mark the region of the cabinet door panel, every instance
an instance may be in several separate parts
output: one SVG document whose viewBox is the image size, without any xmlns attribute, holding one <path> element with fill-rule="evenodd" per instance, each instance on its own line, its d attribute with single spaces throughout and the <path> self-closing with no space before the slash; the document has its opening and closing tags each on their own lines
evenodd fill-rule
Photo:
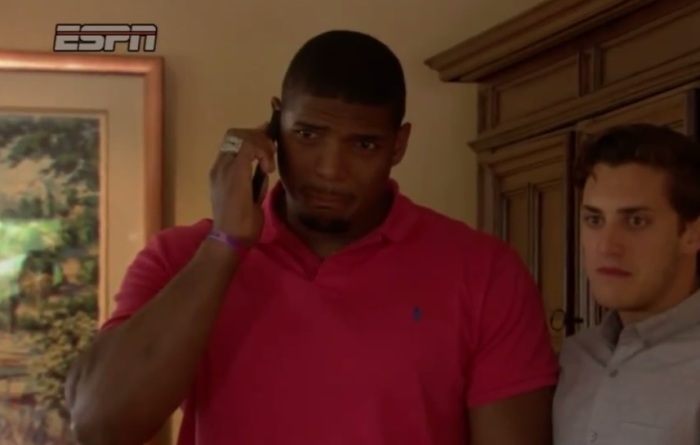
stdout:
<svg viewBox="0 0 700 445">
<path fill-rule="evenodd" d="M 568 286 L 567 259 L 570 255 L 566 226 L 571 222 L 568 211 L 567 190 L 568 154 L 572 148 L 572 133 L 559 133 L 527 141 L 504 148 L 495 153 L 481 156 L 481 190 L 486 192 L 482 198 L 485 229 L 495 233 L 514 247 L 528 266 L 540 289 L 550 325 L 550 332 L 553 346 L 558 349 L 565 334 L 564 316 L 566 312 L 566 291 Z"/>
</svg>

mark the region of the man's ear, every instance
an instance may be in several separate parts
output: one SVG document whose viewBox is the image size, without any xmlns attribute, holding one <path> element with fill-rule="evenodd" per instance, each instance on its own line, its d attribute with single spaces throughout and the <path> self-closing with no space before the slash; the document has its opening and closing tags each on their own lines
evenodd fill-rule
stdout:
<svg viewBox="0 0 700 445">
<path fill-rule="evenodd" d="M 405 155 L 410 137 L 412 127 L 410 123 L 404 123 L 399 129 L 396 140 L 396 142 L 392 156 L 392 166 L 396 166 L 400 163 Z"/>
<path fill-rule="evenodd" d="M 684 251 L 690 254 L 697 254 L 700 250 L 700 216 L 693 221 L 686 223 L 686 229 L 683 235 L 683 243 Z"/>
</svg>

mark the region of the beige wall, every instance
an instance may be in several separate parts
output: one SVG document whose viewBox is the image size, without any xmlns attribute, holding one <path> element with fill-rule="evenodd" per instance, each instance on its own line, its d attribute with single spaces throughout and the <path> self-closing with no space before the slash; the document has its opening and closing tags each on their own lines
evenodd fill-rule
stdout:
<svg viewBox="0 0 700 445">
<path fill-rule="evenodd" d="M 52 45 L 54 27 L 57 22 L 151 22 L 159 26 L 158 54 L 166 58 L 166 138 L 167 224 L 186 223 L 209 214 L 206 174 L 223 131 L 229 126 L 257 125 L 269 117 L 269 97 L 278 93 L 281 75 L 294 51 L 310 36 L 331 28 L 349 28 L 372 33 L 394 48 L 404 64 L 409 88 L 408 118 L 414 123 L 414 132 L 406 159 L 395 173 L 405 192 L 418 202 L 470 223 L 475 221 L 475 179 L 474 158 L 466 144 L 473 135 L 475 124 L 475 97 L 473 87 L 440 84 L 436 74 L 423 65 L 423 60 L 437 52 L 536 4 L 539 0 L 337 0 L 258 1 L 248 0 L 121 0 L 117 1 L 73 0 L 0 0 L 0 49 L 49 51 Z"/>
<path fill-rule="evenodd" d="M 209 214 L 206 173 L 222 133 L 227 126 L 256 125 L 268 118 L 270 96 L 278 93 L 281 75 L 294 51 L 313 34 L 332 28 L 349 28 L 372 33 L 393 47 L 404 64 L 409 88 L 408 116 L 415 128 L 407 157 L 394 173 L 405 191 L 418 202 L 470 223 L 475 221 L 474 158 L 466 144 L 474 132 L 474 88 L 465 86 L 440 84 L 436 74 L 423 65 L 423 60 L 446 47 L 532 6 L 539 0 L 414 0 L 403 2 L 392 0 L 299 0 L 295 1 L 211 0 L 121 0 L 117 1 L 65 0 L 58 2 L 43 0 L 0 0 L 0 49 L 51 50 L 56 22 L 153 22 L 159 26 L 158 54 L 166 58 L 166 169 L 166 223 L 180 225 Z"/>
</svg>

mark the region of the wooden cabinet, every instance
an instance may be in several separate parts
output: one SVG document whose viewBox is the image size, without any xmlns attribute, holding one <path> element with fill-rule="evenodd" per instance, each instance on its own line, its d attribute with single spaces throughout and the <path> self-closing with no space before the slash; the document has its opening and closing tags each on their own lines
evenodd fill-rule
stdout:
<svg viewBox="0 0 700 445">
<path fill-rule="evenodd" d="M 485 191 L 483 216 L 489 219 L 482 226 L 513 245 L 529 268 L 531 273 L 539 285 L 543 296 L 553 343 L 559 345 L 565 333 L 565 314 L 566 238 L 567 212 L 565 208 L 567 188 L 567 153 L 573 142 L 573 133 L 565 132 L 517 143 L 497 152 L 480 156 L 481 182 Z"/>
<path fill-rule="evenodd" d="M 700 85 L 700 40 L 689 38 L 700 25 L 700 2 L 691 0 L 562 0 L 543 3 L 506 23 L 446 50 L 425 62 L 447 82 L 477 83 L 478 87 L 479 133 L 470 144 L 478 159 L 479 226 L 511 243 L 528 265 L 540 288 L 549 319 L 553 345 L 558 348 L 563 337 L 600 321 L 601 311 L 591 300 L 579 259 L 578 232 L 578 196 L 572 185 L 571 172 L 576 154 L 587 137 L 613 125 L 642 122 L 668 126 L 684 134 L 697 137 L 698 115 L 697 89 Z"/>
<path fill-rule="evenodd" d="M 697 106 L 695 89 L 691 88 L 668 94 L 662 94 L 629 106 L 583 120 L 577 124 L 576 129 L 582 136 L 593 134 L 611 126 L 632 123 L 647 123 L 669 127 L 683 134 L 694 136 L 696 132 L 697 121 L 695 111 Z"/>
</svg>

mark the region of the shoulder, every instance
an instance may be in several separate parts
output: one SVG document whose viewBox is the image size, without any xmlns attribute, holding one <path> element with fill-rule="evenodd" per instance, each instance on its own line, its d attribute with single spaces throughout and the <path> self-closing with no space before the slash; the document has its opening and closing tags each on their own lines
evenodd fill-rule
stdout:
<svg viewBox="0 0 700 445">
<path fill-rule="evenodd" d="M 417 215 L 417 231 L 422 241 L 428 243 L 444 254 L 448 255 L 452 260 L 457 261 L 462 270 L 472 270 L 477 276 L 486 277 L 485 273 L 498 272 L 508 268 L 523 268 L 522 262 L 519 256 L 512 246 L 494 235 L 476 228 L 463 221 L 448 216 L 426 207 L 416 204 L 412 204 Z"/>
<path fill-rule="evenodd" d="M 177 248 L 191 248 L 199 245 L 212 229 L 212 220 L 207 218 L 188 225 L 180 225 L 167 228 L 159 232 L 152 237 L 151 242 L 155 242 L 161 245 Z"/>
<path fill-rule="evenodd" d="M 202 220 L 190 225 L 172 227 L 162 230 L 151 237 L 146 245 L 139 253 L 129 266 L 122 281 L 120 288 L 114 298 L 116 305 L 112 313 L 101 329 L 105 330 L 118 324 L 129 318 L 156 295 L 188 263 L 195 254 L 201 241 L 205 238 L 211 227 L 211 222 L 207 220 Z"/>
<path fill-rule="evenodd" d="M 182 267 L 193 257 L 202 242 L 211 230 L 212 222 L 210 219 L 202 219 L 192 224 L 174 226 L 162 230 L 151 237 L 139 256 L 157 259 L 173 271 Z"/>
<path fill-rule="evenodd" d="M 442 242 L 459 243 L 460 247 L 464 247 L 468 244 L 472 249 L 497 250 L 508 246 L 498 238 L 471 225 L 461 220 L 446 215 L 430 208 L 411 202 L 412 210 L 417 216 L 417 227 L 423 236 L 427 236 L 436 241 Z"/>
</svg>

